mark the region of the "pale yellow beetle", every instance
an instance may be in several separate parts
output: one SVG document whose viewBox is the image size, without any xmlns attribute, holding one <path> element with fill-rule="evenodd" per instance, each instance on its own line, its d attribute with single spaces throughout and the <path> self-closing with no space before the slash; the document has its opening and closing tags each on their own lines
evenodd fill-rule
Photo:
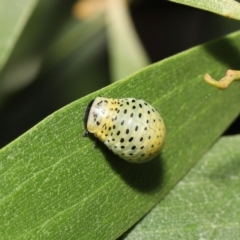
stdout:
<svg viewBox="0 0 240 240">
<path fill-rule="evenodd" d="M 149 161 L 158 155 L 164 144 L 165 140 L 166 131 L 164 123 L 158 112 L 149 104 L 142 100 L 131 98 L 112 99 L 112 98 L 97 97 L 89 103 L 85 113 L 85 125 L 88 132 L 92 133 L 119 157 L 130 162 L 137 163 L 141 163 Z"/>
</svg>

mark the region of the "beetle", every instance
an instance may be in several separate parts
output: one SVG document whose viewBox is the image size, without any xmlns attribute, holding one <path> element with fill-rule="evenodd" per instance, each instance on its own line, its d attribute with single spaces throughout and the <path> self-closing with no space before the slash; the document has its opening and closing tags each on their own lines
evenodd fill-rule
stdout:
<svg viewBox="0 0 240 240">
<path fill-rule="evenodd" d="M 151 160 L 159 154 L 165 142 L 166 130 L 163 120 L 158 112 L 148 103 L 143 100 L 132 98 L 121 98 L 117 99 L 101 97 L 97 97 L 89 103 L 86 109 L 84 119 L 85 125 L 87 132 L 85 133 L 92 133 L 119 157 L 130 162 L 137 163 L 143 163 Z"/>
</svg>

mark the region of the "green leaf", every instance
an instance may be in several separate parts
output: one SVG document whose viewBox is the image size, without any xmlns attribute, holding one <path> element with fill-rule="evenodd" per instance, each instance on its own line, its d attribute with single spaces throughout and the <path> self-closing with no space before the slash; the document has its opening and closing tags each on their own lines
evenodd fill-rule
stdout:
<svg viewBox="0 0 240 240">
<path fill-rule="evenodd" d="M 52 85 L 53 90 L 58 92 L 59 98 L 55 98 L 58 105 L 62 104 L 61 106 L 89 93 L 101 88 L 109 84 L 109 73 L 104 60 L 103 59 L 103 53 L 106 49 L 106 36 L 104 22 L 102 16 L 97 16 L 87 21 L 82 21 L 72 18 L 65 25 L 55 41 L 52 43 L 45 56 L 43 64 L 41 78 L 47 82 L 47 86 L 48 90 Z"/>
<path fill-rule="evenodd" d="M 69 16 L 69 10 L 73 1 L 62 1 L 54 0 L 50 1 L 46 0 L 22 0 L 18 1 L 14 0 L 10 2 L 5 0 L 2 0 L 0 6 L 0 18 L 1 22 L 0 29 L 1 34 L 0 39 L 0 106 L 3 100 L 13 93 L 26 86 L 36 77 L 39 72 L 41 66 L 43 55 L 49 44 L 62 26 L 62 24 Z"/>
<path fill-rule="evenodd" d="M 201 9 L 215 13 L 226 17 L 235 19 L 240 20 L 240 13 L 239 15 L 240 9 L 240 5 L 237 1 L 233 0 L 221 0 L 217 1 L 213 0 L 200 0 L 202 1 L 194 0 L 170 0 L 170 1 L 186 5 Z"/>
<path fill-rule="evenodd" d="M 113 81 L 116 81 L 131 74 L 135 71 L 139 70 L 148 65 L 150 61 L 138 37 L 128 12 L 128 5 L 127 1 L 117 0 L 112 1 L 108 1 L 107 10 L 107 23 L 108 40 L 110 59 L 110 70 Z"/>
<path fill-rule="evenodd" d="M 119 236 L 136 222 L 159 202 L 170 190 L 190 169 L 194 165 L 239 113 L 240 89 L 238 82 L 232 84 L 228 89 L 221 91 L 210 86 L 204 82 L 203 75 L 208 72 L 217 78 L 229 67 L 234 68 L 239 64 L 240 33 L 236 32 L 218 41 L 191 49 L 148 67 L 118 82 L 76 101 L 54 113 L 0 151 L 0 215 L 5 217 L 0 218 L 0 231 L 2 239 L 113 239 Z M 120 159 L 113 154 L 100 143 L 97 149 L 93 149 L 93 140 L 81 137 L 84 130 L 83 118 L 86 107 L 90 100 L 99 95 L 116 98 L 134 97 L 144 99 L 153 105 L 161 114 L 165 122 L 167 130 L 167 138 L 165 146 L 160 156 L 148 163 L 140 165 L 131 164 Z"/>
<path fill-rule="evenodd" d="M 56 39 L 49 48 L 46 54 L 45 58 L 44 67 L 48 69 L 49 68 L 53 67 L 63 61 L 71 55 L 80 49 L 81 51 L 79 58 L 81 58 L 81 62 L 78 62 L 79 66 L 87 62 L 87 57 L 91 56 L 92 52 L 96 51 L 96 47 L 95 47 L 90 44 L 94 39 L 94 45 L 98 45 L 103 41 L 99 41 L 99 37 L 101 39 L 99 33 L 103 32 L 105 25 L 103 17 L 98 15 L 94 17 L 87 21 L 81 21 L 78 19 L 72 17 L 64 26 Z"/>
<path fill-rule="evenodd" d="M 12 91 L 18 89 L 22 86 L 27 84 L 38 69 L 39 63 L 38 58 L 32 58 L 30 62 L 22 58 L 20 62 L 18 58 L 18 63 L 9 63 L 11 60 L 11 55 L 14 48 L 18 41 L 21 34 L 29 19 L 37 4 L 37 0 L 22 0 L 18 1 L 14 0 L 10 2 L 5 0 L 1 0 L 0 7 L 0 22 L 3 24 L 0 24 L 0 53 L 1 51 L 0 58 L 0 107 L 2 103 L 2 98 L 4 98 Z M 16 70 L 12 71 L 12 67 Z M 26 80 L 26 75 L 28 76 Z M 15 74 L 15 71 L 18 72 Z"/>
<path fill-rule="evenodd" d="M 239 171 L 240 149 L 240 135 L 233 137 L 223 137 L 206 153 L 198 163 L 183 180 L 171 191 L 169 195 L 148 214 L 124 239 L 193 239 L 239 239 L 240 200 L 239 185 L 240 176 Z"/>
<path fill-rule="evenodd" d="M 0 22 L 5 24 L 1 24 L 0 27 L 1 36 L 5 36 L 0 38 L 0 53 L 1 51 L 0 60 L 0 69 L 2 68 L 10 54 L 12 49 L 18 38 L 30 15 L 32 10 L 35 6 L 37 1 L 33 0 L 19 0 L 21 1 L 14 0 L 10 2 L 6 0 L 1 0 L 0 9 Z"/>
</svg>

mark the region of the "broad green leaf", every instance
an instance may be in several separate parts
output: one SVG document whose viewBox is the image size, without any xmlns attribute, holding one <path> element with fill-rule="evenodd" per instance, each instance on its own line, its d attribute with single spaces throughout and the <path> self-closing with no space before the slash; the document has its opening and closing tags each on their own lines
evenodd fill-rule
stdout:
<svg viewBox="0 0 240 240">
<path fill-rule="evenodd" d="M 203 81 L 203 75 L 208 72 L 217 78 L 229 67 L 234 68 L 239 64 L 240 33 L 236 32 L 220 40 L 203 46 L 199 46 L 148 67 L 126 78 L 66 106 L 48 117 L 16 140 L 0 150 L 0 192 L 1 196 L 0 211 L 0 231 L 2 239 L 113 239 L 119 236 L 136 222 L 159 202 L 170 190 L 190 169 L 216 140 L 239 113 L 240 89 L 238 82 L 232 84 L 228 89 L 221 91 L 210 86 Z M 129 97 L 141 98 L 152 104 L 161 114 L 165 122 L 167 130 L 167 138 L 165 146 L 160 156 L 148 163 L 140 165 L 131 164 L 118 158 L 100 143 L 98 148 L 94 150 L 92 138 L 82 138 L 84 130 L 83 117 L 86 107 L 90 100 L 99 95 L 116 98 Z"/>
<path fill-rule="evenodd" d="M 219 1 L 211 0 L 200 0 L 202 1 L 194 0 L 170 0 L 170 1 L 186 5 L 191 6 L 197 8 L 215 13 L 226 17 L 235 19 L 240 20 L 240 5 L 237 1 L 233 0 L 217 0 Z"/>
<path fill-rule="evenodd" d="M 223 137 L 205 154 L 195 167 L 191 169 L 190 173 L 171 191 L 169 195 L 148 214 L 124 239 L 153 239 L 224 239 L 239 239 L 240 233 L 240 198 L 239 187 L 240 175 L 239 171 L 240 155 L 240 135 L 232 137 Z"/>
<path fill-rule="evenodd" d="M 112 81 L 116 81 L 131 74 L 135 71 L 139 70 L 148 65 L 150 61 L 138 37 L 134 27 L 130 16 L 128 10 L 127 1 L 123 0 L 109 0 L 107 6 L 107 24 L 108 40 L 110 60 L 110 70 L 112 78 Z"/>
</svg>

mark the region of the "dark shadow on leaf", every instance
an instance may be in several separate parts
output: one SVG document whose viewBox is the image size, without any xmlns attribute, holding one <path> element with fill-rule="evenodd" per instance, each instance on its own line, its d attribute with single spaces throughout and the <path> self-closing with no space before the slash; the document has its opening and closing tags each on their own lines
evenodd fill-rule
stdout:
<svg viewBox="0 0 240 240">
<path fill-rule="evenodd" d="M 139 191 L 149 193 L 153 193 L 156 191 L 158 191 L 162 184 L 163 180 L 164 174 L 161 155 L 158 156 L 154 159 L 148 162 L 140 164 L 131 163 L 124 160 L 120 158 L 112 152 L 102 143 L 98 141 L 97 147 L 100 148 L 113 170 L 119 175 L 120 175 L 123 180 L 133 188 Z"/>
<path fill-rule="evenodd" d="M 210 53 L 213 57 L 215 57 L 217 61 L 221 62 L 229 68 L 232 69 L 239 69 L 240 67 L 240 63 L 239 65 L 240 59 L 240 53 L 237 49 L 232 43 L 231 40 L 226 37 L 224 39 L 223 37 L 220 41 L 218 40 L 214 41 L 208 44 L 204 47 L 206 51 Z"/>
</svg>

